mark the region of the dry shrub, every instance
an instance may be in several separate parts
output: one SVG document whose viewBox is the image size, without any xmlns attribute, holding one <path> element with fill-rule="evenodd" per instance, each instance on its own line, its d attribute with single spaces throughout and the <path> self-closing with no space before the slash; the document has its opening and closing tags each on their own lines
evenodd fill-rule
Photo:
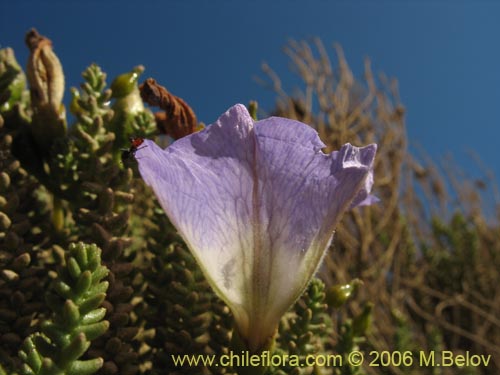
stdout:
<svg viewBox="0 0 500 375">
<path fill-rule="evenodd" d="M 500 367 L 500 295 L 497 286 L 500 281 L 500 232 L 497 224 L 487 217 L 485 207 L 493 205 L 491 199 L 484 203 L 485 189 L 492 188 L 491 181 L 471 180 L 448 162 L 440 167 L 427 157 L 415 158 L 408 151 L 403 107 L 399 98 L 397 81 L 381 75 L 377 80 L 372 73 L 369 60 L 365 61 L 364 79 L 355 79 L 339 45 L 335 45 L 336 59 L 334 65 L 322 43 L 317 39 L 311 43 L 292 41 L 284 48 L 303 84 L 289 95 L 277 73 L 264 63 L 263 69 L 267 79 L 259 81 L 278 94 L 273 114 L 303 121 L 317 129 L 329 152 L 348 142 L 358 146 L 377 142 L 378 150 L 375 167 L 375 194 L 381 199 L 380 204 L 354 210 L 344 217 L 338 229 L 322 275 L 327 284 L 346 283 L 357 276 L 364 281 L 364 287 L 347 308 L 334 316 L 338 324 L 350 316 L 360 313 L 365 302 L 372 301 L 375 305 L 367 347 L 377 350 L 452 350 L 458 354 L 468 349 L 473 354 L 491 354 L 492 358 L 488 368 L 477 368 L 478 373 L 496 373 Z M 402 374 L 402 368 L 389 367 L 385 373 Z M 377 373 L 382 370 L 366 367 L 366 373 Z M 455 374 L 456 368 L 443 370 Z"/>
</svg>

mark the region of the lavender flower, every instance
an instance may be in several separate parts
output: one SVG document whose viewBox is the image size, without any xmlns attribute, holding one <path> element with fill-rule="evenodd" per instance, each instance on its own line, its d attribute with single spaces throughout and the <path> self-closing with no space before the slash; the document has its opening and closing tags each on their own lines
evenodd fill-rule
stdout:
<svg viewBox="0 0 500 375">
<path fill-rule="evenodd" d="M 369 195 L 373 182 L 373 162 L 376 151 L 376 145 L 359 148 L 346 144 L 337 152 L 326 155 L 321 150 L 324 146 L 315 130 L 301 122 L 273 117 L 255 123 L 243 105 L 235 105 L 219 118 L 217 122 L 200 132 L 182 138 L 164 150 L 148 139 L 136 153 L 140 172 L 146 183 L 152 187 L 161 205 L 187 244 L 214 290 L 231 308 L 240 337 L 244 339 L 250 350 L 257 351 L 273 336 L 281 317 L 302 293 L 317 269 L 331 241 L 335 227 L 344 211 L 355 206 L 373 203 L 377 199 Z"/>
</svg>

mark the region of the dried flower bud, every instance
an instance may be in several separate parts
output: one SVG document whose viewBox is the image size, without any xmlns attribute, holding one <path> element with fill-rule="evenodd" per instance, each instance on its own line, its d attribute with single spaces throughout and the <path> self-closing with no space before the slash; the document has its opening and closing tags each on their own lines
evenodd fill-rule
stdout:
<svg viewBox="0 0 500 375">
<path fill-rule="evenodd" d="M 27 70 L 31 93 L 32 103 L 34 107 L 38 107 L 49 104 L 55 111 L 59 111 L 64 92 L 64 76 L 61 64 L 59 60 L 52 49 L 52 42 L 47 38 L 41 35 L 33 28 L 27 33 L 25 41 L 29 48 L 31 53 L 28 62 Z"/>
<path fill-rule="evenodd" d="M 155 79 L 149 78 L 139 87 L 142 99 L 148 104 L 152 106 L 156 106 L 164 110 L 164 112 L 155 113 L 155 117 L 158 129 L 161 133 L 166 134 L 175 139 L 179 139 L 200 130 L 195 114 L 189 105 L 182 99 L 168 92 L 166 88 L 156 83 Z"/>
<path fill-rule="evenodd" d="M 66 130 L 65 117 L 65 111 L 62 102 L 64 91 L 64 76 L 61 64 L 59 60 L 53 51 L 52 46 L 52 42 L 47 38 L 39 34 L 35 29 L 31 29 L 26 36 L 25 41 L 31 53 L 28 60 L 27 71 L 27 75 L 30 88 L 31 98 L 34 115 L 32 132 L 38 144 L 46 151 L 54 139 L 64 135 Z"/>
</svg>

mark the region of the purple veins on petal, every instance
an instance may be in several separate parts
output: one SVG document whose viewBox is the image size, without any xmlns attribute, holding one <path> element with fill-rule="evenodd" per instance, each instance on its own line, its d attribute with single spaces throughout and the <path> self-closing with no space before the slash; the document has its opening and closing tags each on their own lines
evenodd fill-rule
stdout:
<svg viewBox="0 0 500 375">
<path fill-rule="evenodd" d="M 235 105 L 220 117 L 217 122 L 201 131 L 182 138 L 163 151 L 153 141 L 145 140 L 147 146 L 137 151 L 140 172 L 146 183 L 152 187 L 160 203 L 194 255 L 215 291 L 231 308 L 241 336 L 248 340 L 250 347 L 257 348 L 272 334 L 282 315 L 301 294 L 316 270 L 331 240 L 335 226 L 345 210 L 358 205 L 371 204 L 377 200 L 369 194 L 373 184 L 373 162 L 376 151 L 376 144 L 360 148 L 347 144 L 338 151 L 325 155 L 321 150 L 324 146 L 314 129 L 297 121 L 274 117 L 254 122 L 243 105 Z"/>
</svg>

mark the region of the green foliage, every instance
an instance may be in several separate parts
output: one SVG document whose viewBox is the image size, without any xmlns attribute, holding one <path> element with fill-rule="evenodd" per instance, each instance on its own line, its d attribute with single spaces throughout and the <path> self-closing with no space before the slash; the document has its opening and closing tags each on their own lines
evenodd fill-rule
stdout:
<svg viewBox="0 0 500 375">
<path fill-rule="evenodd" d="M 23 99 L 26 95 L 25 87 L 26 85 L 26 78 L 21 68 L 15 58 L 13 50 L 9 48 L 0 50 L 0 92 L 2 95 L 0 98 L 0 112 L 4 113 L 12 110 L 15 105 L 23 101 Z"/>
<path fill-rule="evenodd" d="M 436 272 L 428 273 L 428 277 L 429 285 L 438 286 L 445 290 L 456 293 L 462 292 L 464 283 L 471 285 L 477 284 L 473 277 L 476 277 L 475 272 L 469 272 L 476 269 L 478 261 L 479 249 L 479 243 L 478 234 L 474 227 L 468 223 L 462 215 L 457 212 L 452 218 L 449 224 L 436 217 L 432 219 L 433 241 L 429 244 L 424 242 L 423 249 L 423 255 L 428 263 L 431 265 L 433 270 L 444 270 L 444 272 Z M 469 268 L 462 267 L 463 263 L 469 263 Z M 456 280 L 462 280 L 463 284 L 455 283 Z"/>
<path fill-rule="evenodd" d="M 172 362 L 171 355 L 188 353 L 199 354 L 208 354 L 212 352 L 209 346 L 210 339 L 209 328 L 213 317 L 210 313 L 215 298 L 195 261 L 185 247 L 178 243 L 173 242 L 167 249 L 158 248 L 153 264 L 153 270 L 147 278 L 148 284 L 145 297 L 146 301 L 150 307 L 146 312 L 146 328 L 156 328 L 156 334 L 149 342 L 150 346 L 155 349 L 152 360 L 155 369 L 175 371 L 175 367 Z M 186 367 L 183 373 L 196 374 L 204 373 L 202 369 L 194 367 Z"/>
<path fill-rule="evenodd" d="M 296 304 L 292 312 L 289 313 L 282 319 L 279 330 L 280 334 L 277 340 L 277 345 L 276 353 L 294 355 L 299 357 L 303 362 L 306 355 L 322 354 L 326 352 L 325 347 L 329 337 L 333 334 L 332 324 L 327 313 L 327 306 L 325 302 L 325 288 L 323 282 L 318 279 L 313 279 L 308 288 Z M 279 369 L 275 369 L 271 373 L 280 375 L 283 374 L 314 374 L 315 369 L 311 367 L 293 367 L 287 364 Z"/>
<path fill-rule="evenodd" d="M 65 257 L 65 266 L 60 269 L 56 278 L 52 283 L 47 299 L 47 303 L 53 312 L 52 319 L 44 321 L 41 326 L 41 332 L 30 335 L 23 344 L 19 355 L 23 362 L 21 373 L 25 375 L 48 375 L 67 374 L 80 375 L 93 374 L 103 365 L 103 360 L 99 358 L 84 360 L 79 360 L 90 346 L 90 341 L 102 335 L 109 328 L 109 322 L 103 319 L 107 311 L 100 306 L 105 298 L 108 287 L 108 282 L 103 280 L 108 274 L 108 269 L 101 264 L 101 250 L 94 245 L 79 244 L 71 245 Z"/>
<path fill-rule="evenodd" d="M 95 341 L 90 351 L 93 356 L 105 358 L 101 373 L 136 373 L 139 342 L 132 346 L 132 341 L 139 330 L 139 326 L 131 326 L 134 307 L 131 302 L 139 288 L 135 289 L 131 285 L 135 276 L 133 264 L 134 253 L 123 254 L 131 241 L 126 236 L 133 197 L 131 182 L 132 171 L 119 162 L 121 151 L 115 143 L 116 135 L 108 130 L 115 116 L 131 115 L 131 120 L 119 132 L 149 136 L 156 127 L 150 112 L 135 112 L 130 115 L 127 108 L 110 109 L 111 90 L 106 89 L 106 76 L 95 64 L 85 71 L 81 91 L 73 89 L 74 97 L 70 110 L 75 111 L 76 121 L 65 136 L 55 138 L 49 149 L 42 152 L 35 142 L 30 123 L 28 95 L 21 96 L 22 102 L 14 103 L 2 116 L 0 124 L 4 125 L 1 130 L 3 151 L 0 155 L 2 165 L 7 166 L 2 174 L 3 182 L 2 197 L 4 202 L 12 202 L 2 206 L 3 234 L 0 239 L 8 252 L 0 259 L 5 267 L 6 283 L 2 284 L 1 293 L 13 297 L 2 299 L 8 312 L 1 324 L 8 340 L 2 339 L 2 362 L 9 363 L 9 367 L 17 367 L 12 355 L 17 351 L 22 340 L 36 328 L 37 316 L 44 317 L 48 312 L 38 289 L 43 289 L 49 281 L 48 273 L 63 252 L 61 246 L 66 247 L 73 241 L 96 242 L 103 250 L 103 258 L 110 271 L 108 278 L 110 283 L 108 296 L 104 304 L 111 327 L 107 333 Z M 27 269 L 20 273 L 20 266 Z M 122 354 L 116 357 L 116 349 Z"/>
<path fill-rule="evenodd" d="M 0 361 L 8 370 L 18 366 L 17 352 L 22 342 L 33 330 L 32 322 L 48 311 L 43 298 L 44 292 L 50 280 L 48 276 L 49 267 L 45 267 L 48 255 L 35 246 L 48 240 L 49 204 L 44 198 L 44 192 L 34 177 L 30 175 L 17 158 L 11 152 L 15 139 L 23 130 L 29 120 L 29 116 L 26 110 L 29 105 L 29 96 L 26 91 L 20 93 L 14 91 L 24 87 L 24 76 L 17 63 L 11 49 L 0 50 L 0 78 L 1 86 L 0 99 L 3 103 L 0 107 L 0 283 Z"/>
</svg>

